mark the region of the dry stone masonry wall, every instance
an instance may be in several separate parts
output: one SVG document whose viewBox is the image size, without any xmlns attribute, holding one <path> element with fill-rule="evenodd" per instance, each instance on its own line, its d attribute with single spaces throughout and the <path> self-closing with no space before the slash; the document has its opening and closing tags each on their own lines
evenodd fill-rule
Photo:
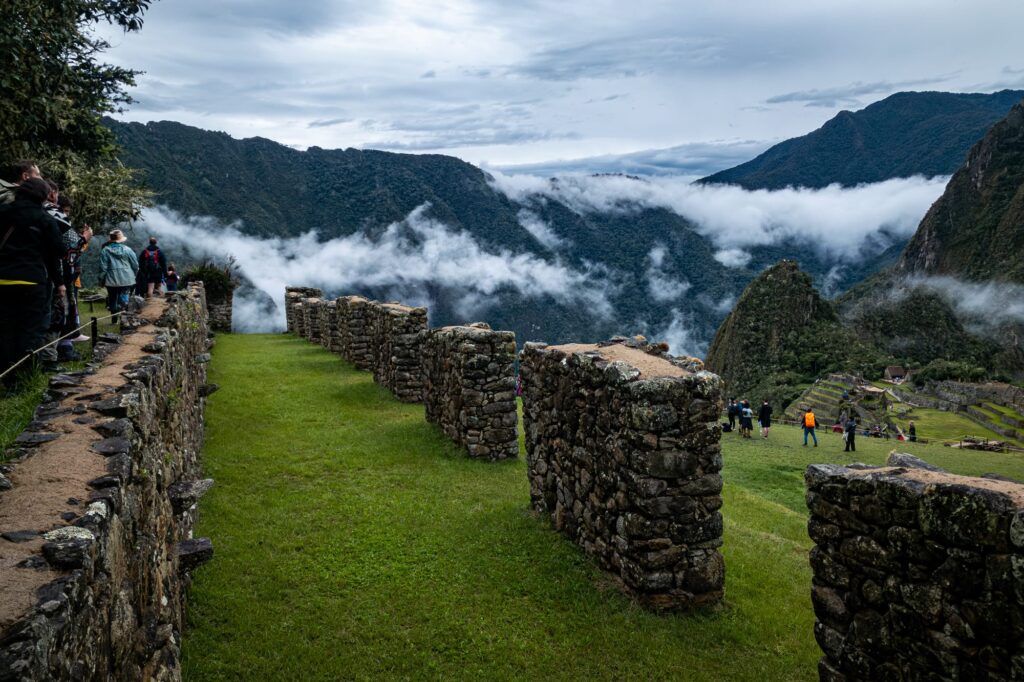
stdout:
<svg viewBox="0 0 1024 682">
<path fill-rule="evenodd" d="M 1024 485 L 994 478 L 972 478 L 948 474 L 909 455 L 893 453 L 886 467 L 811 465 L 806 469 L 807 502 L 811 513 L 808 529 L 815 546 L 809 555 L 813 572 L 812 599 L 816 620 L 814 634 L 825 656 L 818 662 L 821 680 L 995 680 L 1024 679 Z"/>
<path fill-rule="evenodd" d="M 217 302 L 208 302 L 207 308 L 208 312 L 209 327 L 212 331 L 230 333 L 232 329 L 233 295 L 233 291 L 229 291 L 224 300 Z"/>
<path fill-rule="evenodd" d="M 427 330 L 427 309 L 423 307 L 410 307 L 395 303 L 385 303 L 376 305 L 376 365 L 374 369 L 375 380 L 390 390 L 399 401 L 411 403 L 423 402 L 423 373 L 421 361 L 422 344 Z"/>
<path fill-rule="evenodd" d="M 427 420 L 440 426 L 447 436 L 464 448 L 471 457 L 497 460 L 518 457 L 518 440 L 514 369 L 516 350 L 515 334 L 510 331 L 493 331 L 484 322 L 470 325 L 439 328 L 428 332 L 422 350 L 424 387 L 423 393 Z"/>
<path fill-rule="evenodd" d="M 527 343 L 522 353 L 520 371 L 524 386 L 524 420 L 531 499 L 535 510 L 550 515 L 555 528 L 577 543 L 603 569 L 617 576 L 623 589 L 645 607 L 668 610 L 684 610 L 718 602 L 723 596 L 724 566 L 719 549 L 722 543 L 720 426 L 721 380 L 693 358 L 674 358 L 665 354 L 666 348 L 620 338 L 597 346 L 575 345 L 556 347 Z"/>
<path fill-rule="evenodd" d="M 323 295 L 320 289 L 305 287 L 286 287 L 285 292 L 285 306 L 287 331 L 302 336 L 300 332 L 301 325 L 300 321 L 302 313 L 295 307 L 301 304 L 302 299 L 315 297 L 320 299 Z"/>
<path fill-rule="evenodd" d="M 320 343 L 321 330 L 320 325 L 320 319 L 322 304 L 325 302 L 320 298 L 307 298 L 303 300 L 302 312 L 303 310 L 303 328 L 304 338 L 314 343 Z"/>
<path fill-rule="evenodd" d="M 342 347 L 342 356 L 361 371 L 373 371 L 376 363 L 375 340 L 376 316 L 376 305 L 367 299 L 357 296 L 350 296 L 337 299 L 338 306 L 344 306 L 343 312 L 339 314 L 339 325 L 341 325 Z"/>
<path fill-rule="evenodd" d="M 12 465 L 4 465 L 8 489 L 0 493 L 0 680 L 180 680 L 179 652 L 184 621 L 185 592 L 193 569 L 213 555 L 209 540 L 192 538 L 197 500 L 213 482 L 199 478 L 205 396 L 215 387 L 205 383 L 209 344 L 202 286 L 194 286 L 147 305 L 141 316 L 156 322 L 126 336 L 104 335 L 96 354 L 109 359 L 79 372 L 54 377 L 29 429 L 18 437 Z"/>
</svg>

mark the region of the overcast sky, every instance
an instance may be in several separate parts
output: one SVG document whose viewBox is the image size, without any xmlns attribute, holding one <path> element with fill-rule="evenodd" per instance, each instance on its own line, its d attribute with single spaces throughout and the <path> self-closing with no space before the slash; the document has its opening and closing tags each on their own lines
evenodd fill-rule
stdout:
<svg viewBox="0 0 1024 682">
<path fill-rule="evenodd" d="M 135 121 L 172 120 L 241 137 L 262 136 L 293 146 L 350 147 L 450 154 L 480 165 L 538 164 L 541 169 L 561 167 L 553 161 L 605 156 L 592 163 L 562 165 L 605 169 L 609 156 L 627 155 L 633 169 L 652 163 L 676 167 L 687 174 L 702 174 L 744 161 L 778 140 L 809 132 L 842 109 L 857 109 L 899 90 L 989 91 L 1024 87 L 1024 54 L 1019 27 L 1024 26 L 1024 3 L 1014 0 L 922 0 L 657 2 L 518 0 L 413 1 L 162 0 L 153 4 L 141 34 L 112 34 L 109 61 L 145 71 L 133 93 L 138 102 L 121 118 Z"/>
</svg>

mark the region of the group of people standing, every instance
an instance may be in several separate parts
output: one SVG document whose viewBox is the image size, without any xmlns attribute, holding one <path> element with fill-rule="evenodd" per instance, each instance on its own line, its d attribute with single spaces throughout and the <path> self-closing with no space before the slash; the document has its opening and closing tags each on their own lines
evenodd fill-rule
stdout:
<svg viewBox="0 0 1024 682">
<path fill-rule="evenodd" d="M 4 372 L 33 350 L 45 346 L 37 357 L 46 370 L 59 370 L 59 361 L 77 359 L 72 343 L 90 339 L 86 336 L 73 334 L 79 325 L 78 291 L 81 287 L 81 259 L 93 235 L 89 226 L 73 227 L 68 215 L 72 205 L 56 184 L 42 177 L 38 165 L 31 161 L 19 161 L 0 170 L 0 372 Z"/>
<path fill-rule="evenodd" d="M 137 254 L 124 243 L 128 240 L 120 229 L 109 232 L 108 241 L 103 247 L 100 259 L 100 284 L 107 289 L 107 308 L 112 313 L 117 313 L 126 309 L 130 295 L 134 291 L 137 296 L 148 297 L 160 294 L 162 285 L 166 284 L 168 291 L 175 291 L 177 287 L 178 277 L 174 263 L 169 264 L 155 237 L 150 237 L 148 246 Z"/>
<path fill-rule="evenodd" d="M 739 401 L 732 397 L 729 402 L 727 413 L 730 431 L 735 430 L 738 421 L 740 437 L 752 438 L 753 422 L 755 414 L 748 399 Z M 757 413 L 757 417 L 763 438 L 768 438 L 773 410 L 768 400 L 764 400 Z"/>
<path fill-rule="evenodd" d="M 78 293 L 82 286 L 82 258 L 94 235 L 89 225 L 74 226 L 69 216 L 73 202 L 55 183 L 42 177 L 38 164 L 26 159 L 0 168 L 0 375 L 17 364 L 19 370 L 4 377 L 4 383 L 15 383 L 19 374 L 32 368 L 32 363 L 17 363 L 36 350 L 34 358 L 44 371 L 61 371 L 60 362 L 80 359 L 72 344 L 91 339 L 77 331 L 81 325 L 78 304 Z M 173 264 L 168 265 L 154 238 L 138 256 L 124 244 L 126 238 L 121 230 L 113 230 L 102 250 L 100 261 L 100 283 L 108 290 L 107 303 L 111 313 L 126 309 L 129 292 L 134 288 L 143 296 L 159 293 L 161 283 L 166 282 L 170 291 L 176 288 L 177 276 Z"/>
</svg>

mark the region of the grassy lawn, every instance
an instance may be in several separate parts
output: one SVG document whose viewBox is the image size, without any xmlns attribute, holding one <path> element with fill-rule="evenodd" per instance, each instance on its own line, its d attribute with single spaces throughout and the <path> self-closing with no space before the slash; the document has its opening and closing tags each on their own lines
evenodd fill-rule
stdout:
<svg viewBox="0 0 1024 682">
<path fill-rule="evenodd" d="M 197 534 L 213 538 L 216 559 L 197 573 L 191 593 L 184 657 L 185 680 L 486 679 L 570 679 L 814 680 L 819 653 L 812 635 L 802 470 L 809 462 L 845 462 L 840 437 L 823 433 L 820 448 L 802 448 L 798 428 L 774 427 L 768 441 L 724 434 L 727 594 L 724 607 L 694 616 L 658 616 L 641 611 L 616 591 L 577 549 L 551 530 L 548 521 L 530 514 L 524 461 L 491 464 L 466 460 L 423 416 L 423 406 L 398 404 L 365 373 L 357 372 L 319 347 L 285 335 L 220 335 L 210 376 L 223 387 L 209 401 L 204 467 L 218 483 L 203 501 Z M 1024 477 L 1024 460 L 1004 455 L 952 451 L 938 446 L 907 443 L 905 449 L 955 471 Z M 880 463 L 893 444 L 863 439 L 857 460 Z"/>
</svg>

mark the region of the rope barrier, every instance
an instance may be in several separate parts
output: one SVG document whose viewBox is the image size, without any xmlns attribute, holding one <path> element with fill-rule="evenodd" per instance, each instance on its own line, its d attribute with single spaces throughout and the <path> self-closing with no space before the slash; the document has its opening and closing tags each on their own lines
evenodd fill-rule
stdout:
<svg viewBox="0 0 1024 682">
<path fill-rule="evenodd" d="M 95 342 L 96 330 L 93 326 L 101 320 L 109 319 L 124 314 L 124 311 L 97 318 L 98 317 L 92 317 L 89 323 L 81 325 L 77 328 L 38 348 L 31 351 L 6 370 L 0 373 L 0 379 L 12 372 L 18 367 L 26 361 L 32 359 L 36 354 L 45 349 L 56 344 L 70 336 L 78 334 L 87 327 L 93 327 L 92 342 L 95 347 Z"/>
</svg>

